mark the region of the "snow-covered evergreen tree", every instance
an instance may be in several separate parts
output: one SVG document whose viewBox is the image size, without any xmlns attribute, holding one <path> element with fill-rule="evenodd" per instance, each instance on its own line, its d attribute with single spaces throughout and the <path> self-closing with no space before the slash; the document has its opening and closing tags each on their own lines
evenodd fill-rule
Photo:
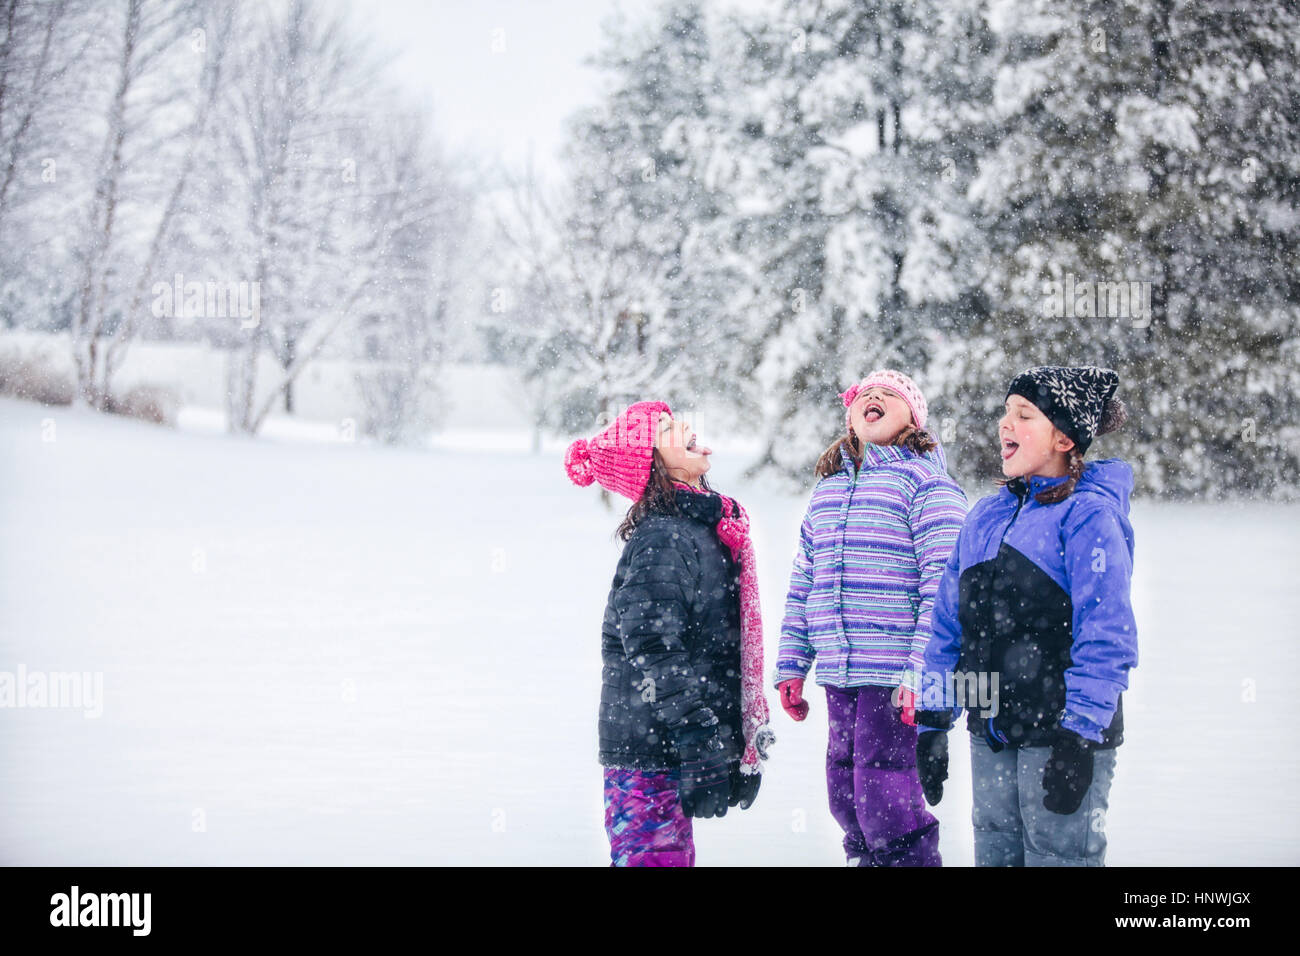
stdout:
<svg viewBox="0 0 1300 956">
<path fill-rule="evenodd" d="M 930 384 L 932 360 L 944 332 L 961 328 L 972 306 L 967 230 L 948 132 L 931 110 L 944 101 L 945 88 L 932 78 L 954 35 L 979 32 L 981 25 L 970 5 L 888 2 L 790 2 L 735 25 L 746 41 L 730 147 L 743 171 L 737 178 L 736 258 L 748 266 L 746 292 L 732 301 L 743 344 L 728 371 L 749 406 L 763 409 L 766 449 L 757 465 L 806 484 L 813 460 L 840 428 L 835 395 L 875 366 L 894 365 Z M 953 84 L 973 82 L 959 73 Z"/>
<path fill-rule="evenodd" d="M 569 177 L 557 192 L 527 182 L 519 188 L 516 214 L 503 230 L 513 238 L 520 271 L 517 293 L 501 316 L 507 346 L 529 378 L 535 404 L 553 426 L 571 430 L 591 428 L 594 415 L 615 414 L 620 406 L 652 393 L 672 402 L 693 398 L 710 378 L 717 354 L 728 347 L 713 320 L 718 286 L 707 271 L 717 258 L 704 253 L 709 224 L 720 220 L 729 197 L 710 180 L 710 126 L 717 81 L 703 12 L 697 2 L 667 4 L 647 37 L 624 24 L 611 24 L 608 47 L 594 62 L 610 75 L 610 92 L 598 105 L 573 117 L 566 154 Z"/>
<path fill-rule="evenodd" d="M 993 387 L 1021 367 L 1038 363 L 1105 364 L 1120 370 L 1134 407 L 1132 423 L 1104 445 L 1135 462 L 1143 489 L 1180 494 L 1271 489 L 1280 479 L 1294 488 L 1297 460 L 1294 437 L 1297 385 L 1296 191 L 1297 173 L 1296 10 L 1285 5 L 1208 2 L 1192 6 L 1149 0 L 1120 5 L 1083 1 L 1007 0 L 990 5 L 990 20 L 1000 40 L 993 114 L 998 141 L 982 158 L 971 191 L 989 254 L 985 289 L 991 303 L 987 334 L 995 345 L 982 369 Z M 1001 397 L 990 388 L 989 401 L 973 411 L 967 429 L 989 419 Z M 965 364 L 961 371 L 970 380 L 982 367 Z M 1124 290 L 1150 300 L 1122 302 Z"/>
</svg>

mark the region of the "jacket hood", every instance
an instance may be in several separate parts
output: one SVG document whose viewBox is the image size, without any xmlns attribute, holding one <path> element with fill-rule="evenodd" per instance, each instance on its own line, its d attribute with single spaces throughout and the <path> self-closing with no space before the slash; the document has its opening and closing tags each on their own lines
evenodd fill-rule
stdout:
<svg viewBox="0 0 1300 956">
<path fill-rule="evenodd" d="M 935 449 L 927 453 L 924 457 L 931 459 L 937 467 L 939 471 L 946 473 L 947 471 L 946 455 L 943 447 L 936 437 L 936 445 Z"/>
<path fill-rule="evenodd" d="M 1103 459 L 1086 464 L 1081 478 L 1076 486 L 1075 493 L 1091 493 L 1098 494 L 1108 499 L 1125 515 L 1129 515 L 1129 499 L 1134 486 L 1133 472 L 1130 466 L 1122 459 Z"/>
</svg>

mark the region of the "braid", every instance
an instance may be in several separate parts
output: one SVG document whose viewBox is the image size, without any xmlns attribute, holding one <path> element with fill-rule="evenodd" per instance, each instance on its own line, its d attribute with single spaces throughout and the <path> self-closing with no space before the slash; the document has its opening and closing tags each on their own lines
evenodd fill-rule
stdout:
<svg viewBox="0 0 1300 956">
<path fill-rule="evenodd" d="M 815 467 L 815 473 L 818 478 L 824 478 L 837 473 L 843 468 L 843 456 L 846 451 L 855 462 L 861 462 L 861 448 L 857 435 L 851 432 L 847 435 L 843 436 L 831 444 L 821 455 Z"/>
<path fill-rule="evenodd" d="M 1075 446 L 1069 450 L 1067 464 L 1067 477 L 1065 481 L 1039 492 L 1035 496 L 1035 500 L 1042 504 L 1051 504 L 1059 502 L 1067 498 L 1072 493 L 1082 476 L 1084 468 L 1084 457 Z"/>
</svg>

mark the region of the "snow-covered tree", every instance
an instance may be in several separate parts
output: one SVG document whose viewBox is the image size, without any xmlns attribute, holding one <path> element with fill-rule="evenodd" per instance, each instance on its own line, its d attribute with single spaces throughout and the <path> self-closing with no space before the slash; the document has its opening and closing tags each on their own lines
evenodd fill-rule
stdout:
<svg viewBox="0 0 1300 956">
<path fill-rule="evenodd" d="M 712 178 L 710 144 L 718 78 L 700 3 L 668 3 L 647 32 L 612 22 L 607 48 L 594 61 L 612 79 L 607 97 L 572 120 L 566 154 L 568 181 L 555 191 L 528 180 L 515 186 L 517 201 L 502 230 L 513 246 L 518 278 L 508 310 L 500 312 L 506 347 L 527 376 L 534 400 L 549 425 L 566 430 L 590 428 L 594 416 L 649 394 L 671 401 L 693 397 L 710 378 L 717 355 L 730 347 L 714 319 L 718 284 L 707 270 L 717 260 L 702 247 L 709 242 L 709 225 L 720 220 L 730 199 Z"/>
<path fill-rule="evenodd" d="M 238 224 L 215 251 L 227 281 L 257 289 L 259 315 L 230 321 L 237 342 L 230 358 L 227 400 L 230 429 L 255 433 L 278 402 L 293 412 L 293 386 L 298 376 L 357 311 L 391 263 L 398 238 L 428 215 L 426 194 L 393 177 L 412 176 L 412 143 L 397 144 L 383 133 L 389 116 L 380 106 L 387 92 L 378 82 L 377 67 L 345 18 L 311 0 L 293 0 L 260 8 L 241 45 L 238 72 L 224 97 L 216 150 L 227 160 L 217 166 L 209 194 L 221 215 Z M 259 358 L 269 351 L 281 369 L 271 382 L 259 382 Z"/>
<path fill-rule="evenodd" d="M 356 382 L 366 409 L 361 431 L 388 443 L 399 443 L 422 435 L 434 426 L 441 397 L 437 376 L 446 351 L 454 314 L 468 311 L 469 276 L 475 274 L 467 238 L 473 229 L 474 204 L 462 170 L 455 169 L 447 157 L 435 151 L 418 117 L 396 118 L 374 140 L 373 165 L 384 178 L 381 184 L 406 206 L 359 306 L 356 329 L 363 346 L 364 361 Z"/>
<path fill-rule="evenodd" d="M 1286 429 L 1297 421 L 1297 220 L 1294 207 L 1300 161 L 1297 157 L 1297 12 L 1288 5 L 1208 2 L 1192 6 L 1145 0 L 1120 5 L 1079 1 L 1008 0 L 990 5 L 990 19 L 999 37 L 997 81 L 992 117 L 999 135 L 970 187 L 988 252 L 985 289 L 993 306 L 986 332 L 995 346 L 983 371 L 992 386 L 1027 364 L 1093 362 L 1118 368 L 1134 401 L 1134 420 L 1106 446 L 1134 460 L 1144 489 L 1178 494 L 1271 489 L 1280 479 L 1294 487 L 1298 455 Z M 976 416 L 987 423 L 1001 397 L 992 389 Z"/>
<path fill-rule="evenodd" d="M 92 37 L 89 0 L 5 0 L 0 5 L 0 325 L 52 328 L 70 324 L 73 282 L 68 277 L 67 246 L 78 232 L 73 219 L 83 212 L 86 195 L 78 186 L 74 157 L 82 155 L 85 145 L 79 105 L 85 97 L 78 66 L 83 62 Z"/>
<path fill-rule="evenodd" d="M 745 293 L 731 298 L 729 322 L 741 335 L 728 376 L 749 407 L 761 409 L 766 448 L 756 466 L 804 483 L 811 464 L 837 429 L 836 393 L 877 365 L 898 366 L 926 383 L 939 334 L 959 327 L 972 306 L 967 229 L 947 131 L 932 111 L 945 103 L 944 90 L 932 78 L 955 35 L 979 33 L 981 25 L 970 4 L 790 0 L 733 26 L 745 39 L 728 147 L 741 170 L 733 185 L 738 197 L 732 254 L 748 267 Z"/>
<path fill-rule="evenodd" d="M 90 192 L 76 234 L 75 269 L 76 287 L 71 326 L 78 399 L 98 408 L 109 402 L 111 375 L 122 359 L 151 286 L 161 270 L 162 257 L 220 81 L 222 57 L 208 55 L 202 26 L 204 13 L 193 0 L 122 0 L 96 9 L 84 27 L 94 33 L 82 69 L 109 77 L 106 96 L 88 98 L 87 121 L 93 140 L 84 174 Z M 218 22 L 228 27 L 228 4 L 215 6 Z"/>
</svg>

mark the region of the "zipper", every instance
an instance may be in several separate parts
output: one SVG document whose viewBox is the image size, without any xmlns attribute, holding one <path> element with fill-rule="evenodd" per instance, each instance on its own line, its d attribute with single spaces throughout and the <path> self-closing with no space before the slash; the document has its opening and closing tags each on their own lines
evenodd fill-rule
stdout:
<svg viewBox="0 0 1300 956">
<path fill-rule="evenodd" d="M 1026 481 L 1026 490 L 1023 497 L 1016 493 L 1017 504 L 1011 517 L 1001 535 L 998 548 L 993 557 L 995 571 L 990 581 L 990 590 L 992 594 L 997 592 L 996 582 L 1001 574 L 997 561 L 1002 546 L 1020 512 L 1032 494 L 1032 486 Z M 1004 734 L 995 728 L 992 716 L 985 720 L 982 728 L 986 739 L 992 748 L 995 741 L 1000 741 L 1000 746 L 993 748 L 995 752 L 1008 742 Z M 992 668 L 994 662 L 991 658 L 986 664 Z"/>
<path fill-rule="evenodd" d="M 847 674 L 848 648 L 847 630 L 844 623 L 843 614 L 844 545 L 844 538 L 847 531 L 847 524 L 852 508 L 852 501 L 859 478 L 865 465 L 865 453 L 862 462 L 856 466 L 843 511 L 843 521 L 840 523 L 836 557 L 837 566 L 837 581 L 835 597 L 839 627 L 838 632 L 844 643 L 843 652 L 841 659 L 843 673 Z"/>
<path fill-rule="evenodd" d="M 1033 488 L 1026 483 L 1026 492 L 1024 497 L 1017 495 L 1017 505 L 1011 517 L 1001 535 L 999 542 L 999 547 L 993 557 L 995 564 L 995 568 L 997 568 L 996 559 L 1007 536 L 1024 505 L 1029 498 Z M 996 582 L 998 573 L 996 570 L 990 583 Z"/>
<path fill-rule="evenodd" d="M 1020 511 L 1030 496 L 1032 488 L 1026 483 L 1026 492 L 1024 498 L 1017 494 L 1017 505 L 1010 520 L 1002 533 L 999 544 L 1005 543 L 1005 539 L 1011 528 L 1017 518 Z"/>
</svg>

